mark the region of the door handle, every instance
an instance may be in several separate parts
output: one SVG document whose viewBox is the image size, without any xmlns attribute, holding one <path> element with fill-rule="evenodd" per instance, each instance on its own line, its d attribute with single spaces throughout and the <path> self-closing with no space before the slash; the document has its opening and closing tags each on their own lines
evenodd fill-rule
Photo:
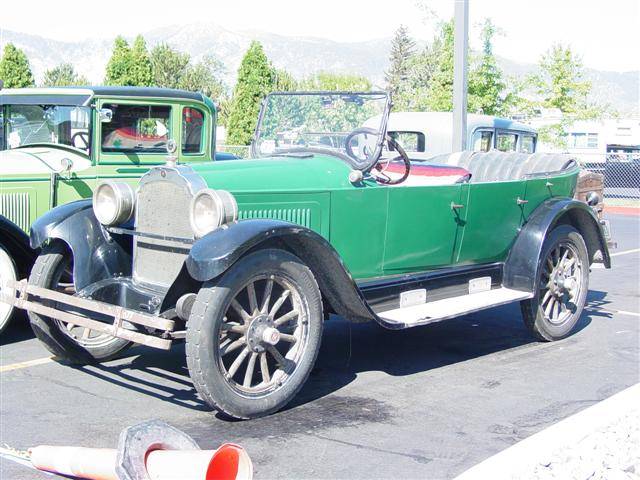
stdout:
<svg viewBox="0 0 640 480">
<path fill-rule="evenodd" d="M 527 200 L 522 199 L 519 197 L 518 196 L 516 201 L 517 205 L 524 205 L 530 202 Z"/>
<path fill-rule="evenodd" d="M 464 205 L 462 204 L 457 204 L 453 202 L 451 202 L 451 206 L 450 204 L 452 210 L 456 210 L 464 208 Z"/>
</svg>

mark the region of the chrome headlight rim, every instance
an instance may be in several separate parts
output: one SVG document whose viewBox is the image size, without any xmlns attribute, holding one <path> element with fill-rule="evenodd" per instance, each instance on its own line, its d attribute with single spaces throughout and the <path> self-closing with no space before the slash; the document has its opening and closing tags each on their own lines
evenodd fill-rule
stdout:
<svg viewBox="0 0 640 480">
<path fill-rule="evenodd" d="M 105 226 L 112 226 L 124 223 L 131 219 L 135 210 L 135 193 L 130 185 L 124 182 L 104 181 L 97 187 L 93 193 L 92 201 L 93 211 L 98 221 Z M 109 201 L 111 205 L 104 204 Z"/>
<path fill-rule="evenodd" d="M 190 209 L 190 224 L 196 238 L 201 238 L 225 224 L 237 220 L 238 214 L 238 206 L 236 201 L 232 194 L 225 190 L 217 190 L 206 188 L 197 192 L 191 200 Z M 204 203 L 209 201 L 209 206 Z"/>
</svg>

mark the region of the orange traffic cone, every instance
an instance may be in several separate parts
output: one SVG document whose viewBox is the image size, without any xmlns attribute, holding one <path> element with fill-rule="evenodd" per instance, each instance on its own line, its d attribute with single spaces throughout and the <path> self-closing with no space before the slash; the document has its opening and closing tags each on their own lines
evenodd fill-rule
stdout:
<svg viewBox="0 0 640 480">
<path fill-rule="evenodd" d="M 233 444 L 225 444 L 216 450 L 153 450 L 147 454 L 145 465 L 149 479 L 154 480 L 250 480 L 253 475 L 251 459 L 243 448 Z M 74 447 L 38 446 L 29 450 L 31 462 L 36 469 L 84 479 L 97 480 L 120 480 L 116 472 L 116 464 L 117 450 L 92 448 Z"/>
</svg>

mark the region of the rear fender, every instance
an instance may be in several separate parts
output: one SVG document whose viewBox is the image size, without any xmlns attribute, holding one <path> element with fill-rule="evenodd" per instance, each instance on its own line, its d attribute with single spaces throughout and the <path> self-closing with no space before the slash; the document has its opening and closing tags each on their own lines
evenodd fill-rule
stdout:
<svg viewBox="0 0 640 480">
<path fill-rule="evenodd" d="M 49 240 L 56 239 L 65 243 L 71 250 L 73 257 L 73 266 L 74 282 L 77 292 L 98 281 L 121 276 L 127 276 L 131 274 L 131 253 L 122 244 L 114 239 L 97 220 L 93 212 L 91 200 L 81 200 L 56 207 L 35 221 L 31 228 L 31 245 L 33 249 L 41 247 Z"/>
<path fill-rule="evenodd" d="M 571 225 L 580 232 L 586 244 L 589 257 L 589 263 L 592 264 L 599 251 L 603 265 L 607 268 L 611 267 L 610 255 L 602 227 L 592 208 L 582 202 L 567 198 L 554 198 L 546 201 L 535 210 L 521 230 L 510 252 L 505 264 L 503 285 L 507 287 L 523 291 L 534 292 L 536 288 L 535 284 L 538 273 L 539 260 L 544 242 L 550 231 L 557 226 L 563 224 Z"/>
</svg>

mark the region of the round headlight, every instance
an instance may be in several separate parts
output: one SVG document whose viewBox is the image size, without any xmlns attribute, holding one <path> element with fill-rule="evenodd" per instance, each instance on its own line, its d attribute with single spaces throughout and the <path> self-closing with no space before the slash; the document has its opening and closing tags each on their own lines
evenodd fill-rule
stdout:
<svg viewBox="0 0 640 480">
<path fill-rule="evenodd" d="M 199 238 L 214 230 L 224 224 L 235 221 L 238 215 L 238 208 L 234 197 L 228 192 L 223 190 L 203 189 L 198 192 L 192 200 L 190 212 L 190 220 L 195 236 Z"/>
<path fill-rule="evenodd" d="M 133 214 L 135 202 L 135 195 L 131 186 L 125 183 L 108 181 L 98 186 L 93 195 L 93 207 L 94 213 L 99 222 L 106 226 L 110 226 L 120 224 L 129 220 Z"/>
</svg>

